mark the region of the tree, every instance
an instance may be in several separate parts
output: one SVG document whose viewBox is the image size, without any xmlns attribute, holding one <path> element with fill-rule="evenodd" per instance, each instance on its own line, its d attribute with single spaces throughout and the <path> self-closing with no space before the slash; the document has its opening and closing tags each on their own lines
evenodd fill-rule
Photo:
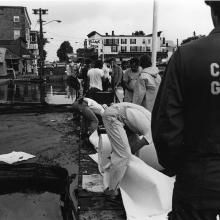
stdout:
<svg viewBox="0 0 220 220">
<path fill-rule="evenodd" d="M 58 57 L 60 62 L 68 62 L 69 60 L 68 55 L 66 54 L 71 53 L 73 53 L 73 49 L 69 42 L 70 41 L 64 41 L 60 46 L 60 47 L 57 51 L 57 57 Z"/>
<path fill-rule="evenodd" d="M 137 36 L 144 36 L 145 35 L 144 31 L 140 30 L 138 31 L 134 31 L 136 32 L 132 33 L 132 35 Z"/>
<path fill-rule="evenodd" d="M 206 35 L 195 35 L 195 34 L 194 32 L 193 36 L 187 38 L 182 41 L 181 45 L 188 43 L 194 40 L 196 40 L 205 36 Z"/>
</svg>

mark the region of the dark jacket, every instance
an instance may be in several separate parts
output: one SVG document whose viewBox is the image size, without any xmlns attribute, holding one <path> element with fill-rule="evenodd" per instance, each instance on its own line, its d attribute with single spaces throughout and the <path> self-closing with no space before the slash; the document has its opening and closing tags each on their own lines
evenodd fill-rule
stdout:
<svg viewBox="0 0 220 220">
<path fill-rule="evenodd" d="M 152 133 L 154 142 L 157 152 L 159 161 L 166 169 L 170 169 L 175 171 L 177 175 L 177 180 L 175 186 L 175 190 L 179 189 L 183 196 L 190 197 L 195 205 L 201 207 L 200 201 L 206 201 L 204 207 L 216 205 L 220 208 L 220 203 L 210 202 L 206 195 L 210 196 L 209 190 L 217 196 L 217 200 L 220 201 L 220 28 L 216 28 L 211 32 L 209 36 L 191 42 L 178 48 L 172 57 L 167 67 L 166 72 L 159 89 L 152 114 Z M 195 198 L 196 202 L 192 199 Z M 211 202 L 213 197 L 211 196 Z"/>
</svg>

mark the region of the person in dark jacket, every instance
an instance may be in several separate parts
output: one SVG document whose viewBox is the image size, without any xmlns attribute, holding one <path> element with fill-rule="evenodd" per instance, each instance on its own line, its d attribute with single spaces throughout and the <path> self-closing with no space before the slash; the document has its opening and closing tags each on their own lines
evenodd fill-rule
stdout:
<svg viewBox="0 0 220 220">
<path fill-rule="evenodd" d="M 176 180 L 173 192 L 173 203 L 172 210 L 169 214 L 169 220 L 215 220 L 220 212 L 220 55 L 220 1 L 205 1 L 211 8 L 212 19 L 215 28 L 208 36 L 190 42 L 178 48 L 169 62 L 166 72 L 159 89 L 152 114 L 152 134 L 159 161 L 162 166 L 176 174 Z"/>
</svg>

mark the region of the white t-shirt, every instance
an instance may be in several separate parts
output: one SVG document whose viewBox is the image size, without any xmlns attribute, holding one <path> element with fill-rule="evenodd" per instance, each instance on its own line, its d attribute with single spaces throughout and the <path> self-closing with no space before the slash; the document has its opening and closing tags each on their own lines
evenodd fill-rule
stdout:
<svg viewBox="0 0 220 220">
<path fill-rule="evenodd" d="M 104 73 L 102 69 L 94 68 L 93 68 L 89 70 L 87 74 L 88 78 L 89 76 L 90 84 L 90 88 L 96 88 L 100 90 L 103 90 L 102 85 L 102 78 L 104 75 Z"/>
</svg>

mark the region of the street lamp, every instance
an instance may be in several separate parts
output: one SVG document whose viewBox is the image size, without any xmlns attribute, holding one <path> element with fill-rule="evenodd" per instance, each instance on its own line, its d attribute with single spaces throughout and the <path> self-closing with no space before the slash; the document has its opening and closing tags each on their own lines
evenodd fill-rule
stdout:
<svg viewBox="0 0 220 220">
<path fill-rule="evenodd" d="M 59 20 L 52 20 L 50 21 L 45 23 L 42 25 L 46 25 L 52 22 L 62 23 L 61 22 L 63 21 Z M 41 21 L 44 22 L 46 21 Z"/>
</svg>

